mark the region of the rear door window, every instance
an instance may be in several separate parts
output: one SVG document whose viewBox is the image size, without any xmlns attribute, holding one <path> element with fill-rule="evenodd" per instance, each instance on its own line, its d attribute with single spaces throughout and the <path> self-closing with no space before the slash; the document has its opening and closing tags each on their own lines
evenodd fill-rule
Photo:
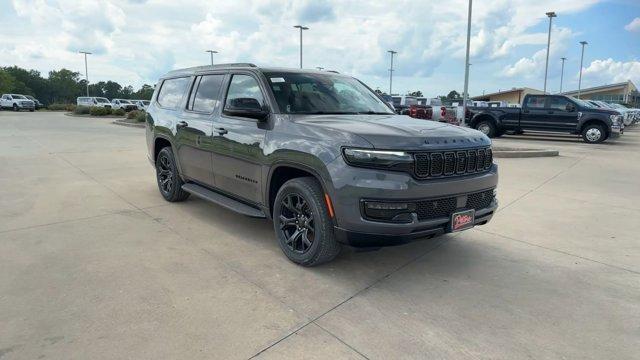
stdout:
<svg viewBox="0 0 640 360">
<path fill-rule="evenodd" d="M 178 107 L 182 99 L 186 89 L 190 82 L 190 78 L 186 77 L 181 78 L 167 79 L 163 83 L 157 98 L 157 102 L 161 107 L 169 109 L 174 109 Z"/>
<path fill-rule="evenodd" d="M 199 78 L 195 83 L 188 109 L 193 111 L 207 113 L 212 113 L 219 102 L 219 94 L 224 78 L 224 74 L 217 74 L 213 75 L 205 75 Z"/>
<path fill-rule="evenodd" d="M 529 96 L 527 100 L 526 107 L 531 108 L 544 108 L 545 106 L 545 97 L 541 96 Z"/>
</svg>

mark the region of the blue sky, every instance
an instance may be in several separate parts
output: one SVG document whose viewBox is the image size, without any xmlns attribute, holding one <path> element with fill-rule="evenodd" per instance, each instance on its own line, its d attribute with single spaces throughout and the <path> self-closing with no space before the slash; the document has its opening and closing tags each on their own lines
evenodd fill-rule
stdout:
<svg viewBox="0 0 640 360">
<path fill-rule="evenodd" d="M 388 48 L 399 52 L 395 60 L 394 93 L 420 90 L 428 96 L 437 96 L 463 87 L 467 0 L 436 1 L 416 0 L 379 1 L 297 0 L 176 1 L 172 0 L 88 1 L 0 0 L 0 21 L 3 25 L 3 35 L 0 39 L 0 66 L 16 65 L 45 72 L 64 67 L 84 73 L 84 63 L 77 50 L 88 49 L 96 53 L 89 58 L 90 82 L 111 79 L 136 86 L 154 82 L 159 75 L 172 69 L 207 64 L 209 59 L 206 49 L 217 49 L 216 62 L 252 61 L 259 65 L 298 67 L 298 34 L 292 26 L 301 23 L 311 28 L 304 33 L 304 65 L 309 68 L 320 66 L 356 76 L 375 88 L 388 90 Z M 601 1 L 597 0 L 475 0 L 473 11 L 470 93 L 474 95 L 515 87 L 526 86 L 542 89 L 548 24 L 545 11 L 557 11 L 552 34 L 548 87 L 551 92 L 558 92 L 560 79 L 560 57 L 566 57 L 564 90 L 577 88 L 581 39 L 589 42 L 585 52 L 583 87 L 630 80 L 640 86 L 640 0 Z"/>
</svg>

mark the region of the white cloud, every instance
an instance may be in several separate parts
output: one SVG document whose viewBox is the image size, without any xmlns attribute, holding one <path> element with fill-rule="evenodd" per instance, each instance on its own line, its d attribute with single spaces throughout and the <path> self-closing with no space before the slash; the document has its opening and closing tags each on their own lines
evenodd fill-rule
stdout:
<svg viewBox="0 0 640 360">
<path fill-rule="evenodd" d="M 583 79 L 591 82 L 592 83 L 614 83 L 623 82 L 630 80 L 636 84 L 640 84 L 640 61 L 630 61 L 626 62 L 618 61 L 617 62 L 610 58 L 603 60 L 595 60 L 587 67 L 583 69 Z"/>
<path fill-rule="evenodd" d="M 632 32 L 636 32 L 640 31 L 640 17 L 637 17 L 633 19 L 629 24 L 625 25 L 625 30 Z"/>
<path fill-rule="evenodd" d="M 0 47 L 0 66 L 13 65 L 37 69 L 43 72 L 64 67 L 84 72 L 83 60 L 76 51 L 81 48 L 96 52 L 89 59 L 90 81 L 113 79 L 123 84 L 140 85 L 144 82 L 154 82 L 159 75 L 174 68 L 207 64 L 209 59 L 206 49 L 218 50 L 214 61 L 223 62 L 251 61 L 261 65 L 298 67 L 298 34 L 292 26 L 301 23 L 312 28 L 304 33 L 304 67 L 320 66 L 374 80 L 371 86 L 385 88 L 389 60 L 388 49 L 399 51 L 394 65 L 399 84 L 412 82 L 408 87 L 433 94 L 461 87 L 466 38 L 466 21 L 468 0 L 451 0 L 444 6 L 438 1 L 397 0 L 393 2 L 366 0 L 237 0 L 233 1 L 171 0 L 117 0 L 75 1 L 13 0 L 13 10 L 18 16 L 0 18 L 7 21 Z M 508 76 L 535 76 L 535 69 L 540 60 L 538 53 L 528 59 L 513 55 L 525 47 L 538 46 L 543 50 L 547 33 L 532 29 L 546 21 L 545 12 L 552 8 L 560 15 L 579 12 L 591 6 L 599 0 L 493 0 L 475 4 L 473 12 L 471 60 L 476 70 L 483 63 L 496 63 L 498 73 L 506 60 L 514 61 L 513 69 L 503 71 Z M 559 28 L 558 35 L 571 30 Z M 443 75 L 443 68 L 455 69 Z M 554 32 L 553 42 L 561 40 Z M 449 81 L 429 81 L 437 78 Z"/>
<path fill-rule="evenodd" d="M 518 77 L 527 79 L 536 78 L 543 78 L 546 58 L 546 46 L 543 49 L 539 50 L 531 57 L 525 57 L 521 58 L 512 65 L 509 65 L 504 68 L 502 74 L 507 77 Z M 565 28 L 559 28 L 553 27 L 552 31 L 550 51 L 549 53 L 550 59 L 550 68 L 555 68 L 559 65 L 552 59 L 559 58 L 558 54 L 562 53 L 566 47 L 568 42 L 573 36 L 572 30 Z M 531 44 L 542 44 L 546 45 L 547 39 L 545 34 L 543 41 L 539 35 L 529 35 L 529 37 L 526 41 Z"/>
</svg>

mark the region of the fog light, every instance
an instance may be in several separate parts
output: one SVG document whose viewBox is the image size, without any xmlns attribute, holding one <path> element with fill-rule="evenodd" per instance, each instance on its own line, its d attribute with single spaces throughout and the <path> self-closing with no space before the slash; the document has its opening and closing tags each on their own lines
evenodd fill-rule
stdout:
<svg viewBox="0 0 640 360">
<path fill-rule="evenodd" d="M 415 211 L 415 204 L 411 203 L 381 202 L 366 201 L 364 205 L 364 214 L 367 219 L 389 221 L 403 223 L 407 223 L 412 221 L 411 213 Z"/>
</svg>

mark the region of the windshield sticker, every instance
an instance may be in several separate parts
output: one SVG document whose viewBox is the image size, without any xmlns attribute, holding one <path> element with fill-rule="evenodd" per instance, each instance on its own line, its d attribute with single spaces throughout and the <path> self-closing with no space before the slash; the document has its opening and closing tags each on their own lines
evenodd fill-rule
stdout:
<svg viewBox="0 0 640 360">
<path fill-rule="evenodd" d="M 285 81 L 285 79 L 281 77 L 277 77 L 273 78 L 270 78 L 271 82 L 274 83 L 284 83 Z"/>
</svg>

